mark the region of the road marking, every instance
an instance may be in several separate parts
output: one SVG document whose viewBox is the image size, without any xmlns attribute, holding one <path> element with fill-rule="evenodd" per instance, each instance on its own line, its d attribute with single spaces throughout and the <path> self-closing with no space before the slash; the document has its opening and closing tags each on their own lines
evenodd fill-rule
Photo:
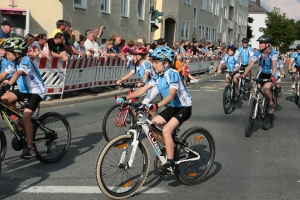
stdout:
<svg viewBox="0 0 300 200">
<path fill-rule="evenodd" d="M 285 91 L 289 91 L 293 92 L 295 90 L 287 90 Z"/>
<path fill-rule="evenodd" d="M 219 92 L 219 90 L 204 90 L 207 91 Z"/>
<path fill-rule="evenodd" d="M 200 90 L 190 90 L 190 89 L 187 91 L 202 91 Z"/>
<path fill-rule="evenodd" d="M 89 193 L 87 194 L 96 193 L 102 193 L 99 187 L 95 186 L 35 186 L 27 188 L 24 186 L 23 188 L 19 188 L 18 191 L 18 192 L 27 193 L 82 193 L 80 194 Z M 146 193 L 157 194 L 164 193 L 168 193 L 170 192 L 166 189 L 161 187 L 141 187 L 141 188 L 138 193 Z"/>
<path fill-rule="evenodd" d="M 207 81 L 214 82 L 220 82 L 225 80 L 209 80 Z"/>
</svg>

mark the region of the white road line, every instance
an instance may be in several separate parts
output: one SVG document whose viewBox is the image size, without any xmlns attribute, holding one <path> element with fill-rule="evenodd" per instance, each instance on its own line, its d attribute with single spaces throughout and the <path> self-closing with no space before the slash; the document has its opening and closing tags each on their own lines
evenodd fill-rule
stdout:
<svg viewBox="0 0 300 200">
<path fill-rule="evenodd" d="M 190 89 L 187 91 L 202 91 L 200 90 L 190 90 Z"/>
<path fill-rule="evenodd" d="M 225 88 L 218 88 L 218 90 L 223 90 Z"/>
<path fill-rule="evenodd" d="M 209 80 L 208 81 L 213 82 L 217 82 L 226 81 L 224 80 Z"/>
<path fill-rule="evenodd" d="M 219 90 L 204 90 L 207 91 L 219 92 Z"/>
<path fill-rule="evenodd" d="M 287 90 L 285 91 L 289 91 L 293 92 L 295 90 Z"/>
<path fill-rule="evenodd" d="M 27 193 L 78 193 L 82 194 L 87 193 L 89 194 L 94 193 L 102 193 L 98 186 L 94 186 L 35 186 L 28 188 L 25 187 L 18 189 L 18 192 Z M 157 194 L 164 193 L 168 193 L 170 192 L 166 189 L 161 187 L 142 187 L 139 191 L 138 193 L 146 193 Z"/>
</svg>

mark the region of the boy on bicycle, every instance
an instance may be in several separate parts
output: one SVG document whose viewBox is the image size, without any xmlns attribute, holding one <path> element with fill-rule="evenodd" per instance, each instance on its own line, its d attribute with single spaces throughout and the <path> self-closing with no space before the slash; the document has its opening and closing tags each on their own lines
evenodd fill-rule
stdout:
<svg viewBox="0 0 300 200">
<path fill-rule="evenodd" d="M 277 80 L 276 76 L 278 57 L 278 52 L 272 49 L 271 44 L 272 40 L 271 36 L 263 35 L 258 38 L 259 44 L 259 50 L 256 51 L 251 59 L 251 60 L 247 68 L 246 67 L 245 73 L 240 76 L 240 78 L 243 78 L 252 68 L 255 62 L 255 61 L 259 60 L 259 65 L 261 66 L 261 70 L 258 73 L 257 78 L 260 79 L 271 79 L 273 83 L 269 82 L 268 82 L 263 85 L 262 85 L 264 90 L 263 90 L 269 103 L 269 114 L 273 114 L 275 111 L 274 103 L 272 99 L 272 92 L 271 90 L 272 84 L 275 84 Z"/>
<path fill-rule="evenodd" d="M 159 126 L 163 126 L 163 138 L 156 139 L 165 144 L 167 156 L 167 162 L 158 168 L 159 172 L 163 174 L 173 174 L 175 169 L 174 154 L 174 142 L 172 136 L 173 130 L 180 125 L 185 121 L 190 118 L 192 110 L 192 99 L 187 89 L 184 85 L 177 70 L 170 68 L 170 67 L 174 60 L 174 54 L 173 50 L 168 47 L 164 46 L 155 49 L 151 55 L 153 62 L 153 68 L 157 74 L 147 85 L 131 94 L 127 95 L 126 97 L 118 98 L 116 103 L 122 103 L 126 100 L 137 97 L 149 90 L 153 87 L 157 87 L 159 91 L 163 97 L 163 100 L 157 103 L 153 104 L 147 104 L 146 107 L 151 110 L 154 111 L 163 106 L 169 103 L 170 106 L 160 113 L 152 120 L 155 125 Z"/>
<path fill-rule="evenodd" d="M 26 54 L 28 49 L 28 43 L 22 39 L 18 37 L 6 39 L 2 47 L 6 50 L 6 56 L 13 64 L 8 66 L 5 71 L 0 74 L 0 80 L 2 80 L 9 74 L 13 75 L 7 84 L 1 88 L 1 92 L 5 94 L 1 97 L 1 102 L 8 106 L 12 109 L 18 112 L 16 105 L 16 101 L 23 101 L 27 96 L 28 100 L 28 106 L 24 110 L 22 117 L 23 126 L 25 130 L 27 142 L 27 145 L 24 149 L 21 157 L 29 159 L 35 157 L 35 150 L 33 147 L 33 138 L 34 134 L 31 119 L 33 113 L 36 109 L 41 101 L 45 98 L 46 92 L 44 82 L 38 68 L 30 59 Z M 14 83 L 17 83 L 19 89 L 11 92 L 7 92 Z"/>
</svg>

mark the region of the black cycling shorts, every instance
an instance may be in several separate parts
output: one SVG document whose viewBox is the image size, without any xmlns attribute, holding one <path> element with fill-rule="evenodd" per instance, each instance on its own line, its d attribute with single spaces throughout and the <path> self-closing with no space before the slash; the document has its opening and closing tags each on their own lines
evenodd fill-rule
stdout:
<svg viewBox="0 0 300 200">
<path fill-rule="evenodd" d="M 259 72 L 257 76 L 258 79 L 271 79 L 271 74 L 267 74 L 260 72 Z M 260 82 L 258 83 L 262 85 L 260 86 L 263 86 L 265 82 Z"/>
<path fill-rule="evenodd" d="M 30 94 L 22 93 L 18 90 L 15 90 L 11 92 L 14 93 L 17 97 L 19 102 L 20 101 L 24 101 L 25 98 L 28 98 L 27 102 L 28 104 L 29 105 L 25 108 L 27 108 L 34 112 L 37 108 L 39 104 L 43 99 L 37 94 Z"/>
<path fill-rule="evenodd" d="M 192 106 L 188 106 L 190 107 L 169 107 L 164 110 L 160 113 L 158 114 L 163 118 L 164 118 L 167 123 L 172 117 L 174 117 L 179 121 L 179 125 L 180 125 L 185 121 L 190 118 L 190 117 L 192 113 Z"/>
</svg>

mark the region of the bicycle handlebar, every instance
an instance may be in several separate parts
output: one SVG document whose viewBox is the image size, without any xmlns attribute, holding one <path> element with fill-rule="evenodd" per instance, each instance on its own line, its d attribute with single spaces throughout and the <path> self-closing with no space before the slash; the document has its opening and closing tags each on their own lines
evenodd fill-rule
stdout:
<svg viewBox="0 0 300 200">
<path fill-rule="evenodd" d="M 222 70 L 222 72 L 223 74 L 227 72 L 228 74 L 229 72 L 232 77 L 234 75 L 240 72 L 238 71 L 234 71 L 230 72 L 227 70 Z"/>
<path fill-rule="evenodd" d="M 119 83 L 121 84 L 117 85 L 123 88 L 129 88 L 133 89 L 137 88 L 137 84 L 129 84 Z"/>
</svg>

